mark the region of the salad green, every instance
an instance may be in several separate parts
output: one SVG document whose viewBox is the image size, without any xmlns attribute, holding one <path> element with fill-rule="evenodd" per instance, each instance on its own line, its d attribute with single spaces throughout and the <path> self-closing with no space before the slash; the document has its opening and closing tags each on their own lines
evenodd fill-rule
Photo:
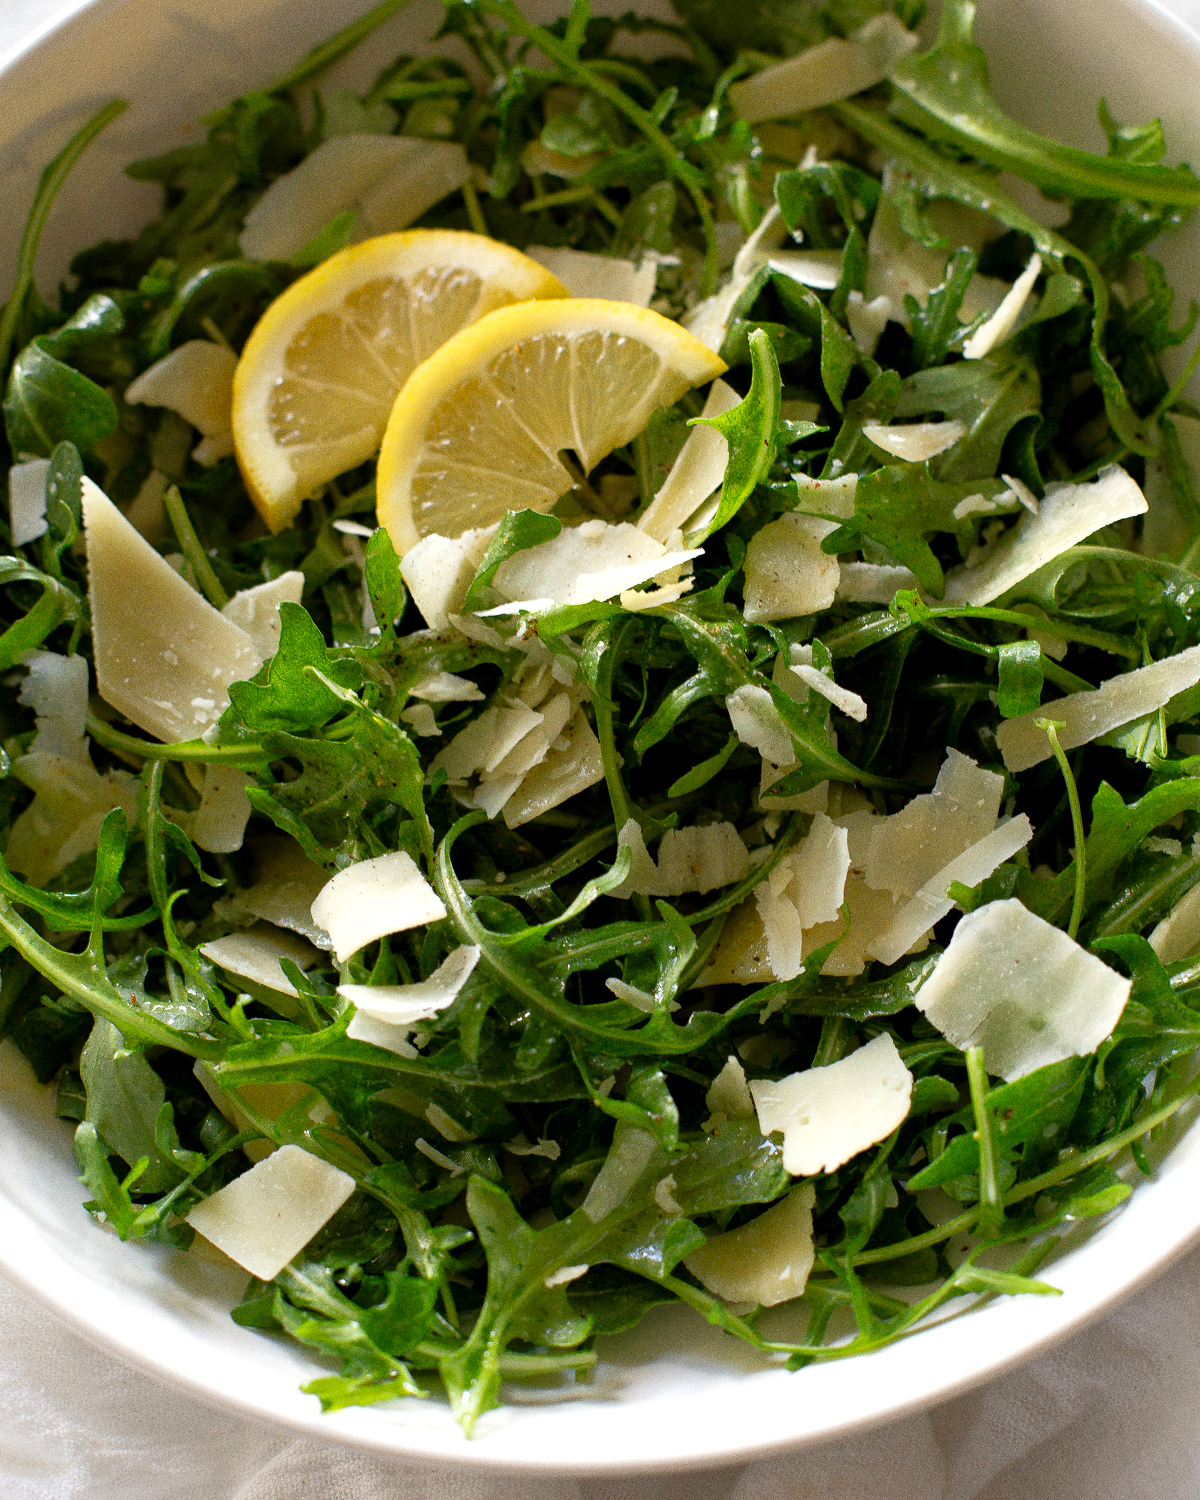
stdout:
<svg viewBox="0 0 1200 1500">
<path fill-rule="evenodd" d="M 744 0 L 676 0 L 678 22 L 590 16 L 587 0 L 544 28 L 508 0 L 446 0 L 441 54 L 397 57 L 363 95 L 317 89 L 322 72 L 404 3 L 387 0 L 276 82 L 212 115 L 205 139 L 127 169 L 163 189 L 162 213 L 131 239 L 81 249 L 52 306 L 33 283 L 37 241 L 63 179 L 123 105 L 103 109 L 44 172 L 0 329 L 12 514 L 2 522 L 0 1024 L 71 1122 L 88 1209 L 123 1238 L 191 1248 L 189 1213 L 290 1146 L 346 1175 L 344 1200 L 275 1274 L 251 1280 L 234 1320 L 294 1338 L 332 1366 L 306 1387 L 329 1409 L 445 1390 L 466 1431 L 519 1379 L 583 1391 L 608 1336 L 673 1300 L 792 1369 L 880 1348 L 959 1300 L 1055 1291 L 1036 1272 L 1071 1229 L 1129 1197 L 1120 1151 L 1149 1173 L 1148 1141 L 1193 1094 L 1200 1002 L 1200 507 L 1187 458 L 1200 413 L 1184 395 L 1200 351 L 1170 380 L 1160 360 L 1194 331 L 1147 246 L 1200 204 L 1200 178 L 1168 165 L 1160 125 L 1119 125 L 1101 105 L 1107 156 L 1066 147 L 1019 126 L 992 99 L 970 0 L 944 0 L 939 37 L 858 96 L 751 127 L 728 102 L 731 85 L 890 11 L 881 0 Z M 195 458 L 193 425 L 170 407 L 125 398 L 133 380 L 193 339 L 238 351 L 274 297 L 352 241 L 355 214 L 341 211 L 289 261 L 246 260 L 238 234 L 263 192 L 330 138 L 394 134 L 463 146 L 472 172 L 417 224 L 656 266 L 655 309 L 709 335 L 737 401 L 711 415 L 692 391 L 601 462 L 552 516 L 512 511 L 469 565 L 469 585 L 436 624 L 413 603 L 421 571 L 374 525 L 374 461 L 324 486 L 276 536 L 257 520 L 233 454 Z M 270 585 L 271 642 L 194 739 L 158 744 L 96 695 L 101 592 L 87 553 L 109 497 L 203 599 L 250 631 L 247 592 Z M 577 526 L 637 523 L 703 425 L 728 444 L 722 476 L 673 527 L 695 557 L 657 599 L 514 596 L 503 582 Z M 568 700 L 541 756 L 595 743 L 596 770 L 573 795 L 505 802 L 479 741 L 550 715 L 551 693 Z M 421 919 L 370 929 L 372 881 L 387 878 L 425 902 Z M 231 787 L 249 803 L 244 838 L 204 836 L 203 809 Z M 1070 213 L 1051 230 L 1005 188 L 1012 173 Z M 808 1331 L 779 1338 L 767 1306 L 803 1291 Z M 342 942 L 330 879 L 352 892 L 368 939 Z M 625 56 L 621 40 L 650 34 L 669 44 L 654 62 Z M 738 1257 L 777 1274 L 780 1294 L 738 1277 Z M 895 23 L 915 29 L 921 0 L 894 0 Z"/>
</svg>

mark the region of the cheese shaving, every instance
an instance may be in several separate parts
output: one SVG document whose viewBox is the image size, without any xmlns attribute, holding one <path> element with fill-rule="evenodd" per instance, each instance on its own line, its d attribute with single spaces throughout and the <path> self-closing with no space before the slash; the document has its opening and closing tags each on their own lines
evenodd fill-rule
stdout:
<svg viewBox="0 0 1200 1500">
<path fill-rule="evenodd" d="M 1037 727 L 1036 720 L 1044 717 L 1066 725 L 1057 731 L 1060 745 L 1065 749 L 1073 749 L 1165 705 L 1174 696 L 1200 681 L 1200 647 L 1190 647 L 1175 655 L 1108 680 L 1099 689 L 1069 694 L 1030 713 L 1001 723 L 996 738 L 1007 769 L 1018 773 L 1050 757 L 1052 752 L 1047 734 Z"/>
<path fill-rule="evenodd" d="M 655 579 L 674 584 L 676 570 L 702 554 L 699 549 L 669 551 L 654 537 L 630 524 L 591 520 L 578 527 L 566 527 L 553 539 L 514 554 L 498 567 L 492 584 L 507 600 L 547 600 L 563 604 L 580 604 L 606 599 Z"/>
<path fill-rule="evenodd" d="M 191 1209 L 185 1219 L 198 1232 L 258 1279 L 269 1282 L 296 1256 L 354 1192 L 355 1178 L 299 1147 L 287 1144 Z"/>
<path fill-rule="evenodd" d="M 685 529 L 690 520 L 722 484 L 728 461 L 728 441 L 716 428 L 699 425 L 693 427 L 661 487 L 637 522 L 637 528 L 664 545 L 674 531 Z M 712 383 L 702 413 L 704 419 L 719 416 L 737 406 L 742 398 L 723 379 Z"/>
<path fill-rule="evenodd" d="M 1009 291 L 992 317 L 975 332 L 963 345 L 963 358 L 969 360 L 982 358 L 1012 334 L 1042 267 L 1041 256 L 1035 252 L 1031 257 L 1025 269 Z"/>
<path fill-rule="evenodd" d="M 711 1238 L 705 1245 L 685 1258 L 686 1267 L 708 1290 L 729 1302 L 771 1306 L 802 1296 L 815 1258 L 812 1230 L 812 1212 L 815 1202 L 815 1188 L 807 1183 L 794 1188 L 790 1193 L 748 1224 Z"/>
<path fill-rule="evenodd" d="M 10 868 L 32 884 L 42 887 L 79 857 L 95 849 L 104 819 L 110 811 L 121 807 L 131 828 L 136 822 L 140 782 L 137 777 L 123 771 L 97 772 L 90 762 L 39 751 L 28 753 L 12 763 L 12 774 L 36 793 L 33 802 L 16 817 L 9 833 L 4 856 Z"/>
<path fill-rule="evenodd" d="M 42 650 L 32 650 L 23 655 L 20 662 L 29 670 L 18 695 L 20 703 L 35 711 L 38 732 L 29 748 L 30 753 L 44 753 L 90 765 L 85 734 L 88 699 L 89 672 L 86 658 L 80 655 L 65 656 Z"/>
<path fill-rule="evenodd" d="M 478 946 L 464 945 L 456 948 L 426 980 L 405 985 L 383 986 L 345 984 L 338 987 L 338 994 L 355 1006 L 357 1011 L 378 1021 L 397 1026 L 410 1026 L 433 1017 L 453 1003 L 478 963 L 481 951 Z"/>
<path fill-rule="evenodd" d="M 24 546 L 44 535 L 48 531 L 46 485 L 51 462 L 47 459 L 33 459 L 13 466 L 9 469 L 8 482 L 12 544 L 15 548 Z"/>
<path fill-rule="evenodd" d="M 884 604 L 890 603 L 898 591 L 904 589 L 916 589 L 920 586 L 914 574 L 904 566 L 856 562 L 840 564 L 840 578 L 835 598 L 839 601 Z"/>
<path fill-rule="evenodd" d="M 233 452 L 232 421 L 233 382 L 238 358 L 231 348 L 199 338 L 180 345 L 150 367 L 128 385 L 124 398 L 128 404 L 147 404 L 171 409 L 199 431 L 206 442 L 194 452 L 198 462 L 210 465 Z"/>
<path fill-rule="evenodd" d="M 247 633 L 262 660 L 267 660 L 276 653 L 281 635 L 280 605 L 285 602 L 301 604 L 305 581 L 303 572 L 292 570 L 259 585 L 236 592 L 221 611 L 224 616 Z"/>
<path fill-rule="evenodd" d="M 426 536 L 401 559 L 400 570 L 413 599 L 429 627 L 437 632 L 449 629 L 451 615 L 460 613 L 468 591 L 495 531 L 495 527 L 467 530 L 456 538 L 447 538 L 434 533 Z"/>
<path fill-rule="evenodd" d="M 875 423 L 863 424 L 862 433 L 869 442 L 891 455 L 907 462 L 920 463 L 945 452 L 962 438 L 968 429 L 958 420 L 892 426 Z"/>
<path fill-rule="evenodd" d="M 1149 937 L 1149 942 L 1162 963 L 1169 964 L 1192 956 L 1200 945 L 1200 885 L 1195 885 L 1176 905 L 1167 917 L 1156 925 Z"/>
<path fill-rule="evenodd" d="M 311 905 L 312 920 L 328 933 L 336 957 L 341 963 L 378 938 L 444 919 L 447 911 L 408 853 L 401 851 L 358 862 L 343 870 L 328 881 Z"/>
<path fill-rule="evenodd" d="M 572 298 L 597 298 L 648 307 L 655 294 L 657 266 L 653 259 L 646 257 L 639 264 L 617 257 L 563 247 L 533 246 L 527 246 L 524 253 L 541 265 L 562 283 Z"/>
<path fill-rule="evenodd" d="M 883 1033 L 841 1061 L 793 1074 L 779 1081 L 756 1081 L 749 1084 L 763 1135 L 782 1130 L 784 1138 L 784 1165 L 791 1175 L 808 1176 L 832 1172 L 856 1155 L 889 1136 L 907 1117 L 914 1077 L 902 1061 L 890 1035 Z"/>
<path fill-rule="evenodd" d="M 630 873 L 612 894 L 626 898 L 633 893 L 671 897 L 690 892 L 701 893 L 733 883 L 743 878 L 749 872 L 749 855 L 734 825 L 725 822 L 668 830 L 661 839 L 657 866 L 646 850 L 641 828 L 634 819 L 629 819 L 618 833 L 618 847 L 631 849 L 633 860 Z"/>
<path fill-rule="evenodd" d="M 743 684 L 725 698 L 725 705 L 733 728 L 739 739 L 758 751 L 764 760 L 776 765 L 786 765 L 792 762 L 795 753 L 791 736 L 766 688 L 756 684 Z"/>
<path fill-rule="evenodd" d="M 618 1119 L 609 1153 L 581 1205 L 581 1212 L 595 1225 L 623 1203 L 656 1152 L 656 1142 L 650 1134 Z"/>
<path fill-rule="evenodd" d="M 307 858 L 298 843 L 286 836 L 270 835 L 258 841 L 254 848 L 258 876 L 251 886 L 230 899 L 237 908 L 264 921 L 300 934 L 319 948 L 329 948 L 329 936 L 312 920 L 311 909 L 313 902 L 329 880 L 328 872 Z"/>
<path fill-rule="evenodd" d="M 728 97 L 731 105 L 748 123 L 784 118 L 835 103 L 882 82 L 899 61 L 918 45 L 918 37 L 889 12 L 872 18 L 848 39 L 831 37 L 730 87 Z"/>
<path fill-rule="evenodd" d="M 296 997 L 297 991 L 280 966 L 280 959 L 287 958 L 303 972 L 314 966 L 321 954 L 311 944 L 297 936 L 267 924 L 262 924 L 252 929 L 233 933 L 202 945 L 199 950 L 206 958 L 233 976 Z"/>
<path fill-rule="evenodd" d="M 731 1054 L 706 1093 L 706 1104 L 711 1114 L 721 1116 L 726 1119 L 751 1118 L 754 1114 L 754 1103 L 747 1084 L 744 1070 L 739 1060 Z"/>
<path fill-rule="evenodd" d="M 1125 1006 L 1133 984 L 1015 899 L 992 902 L 963 917 L 931 974 L 914 999 L 917 1006 L 956 1048 L 982 1047 L 987 1070 L 1010 1081 L 1073 1055 L 1090 1055 L 1111 1032 Z"/>
<path fill-rule="evenodd" d="M 192 840 L 203 850 L 216 853 L 233 853 L 242 847 L 245 830 L 253 810 L 245 791 L 251 780 L 245 771 L 221 765 L 210 765 L 205 768 L 201 800 L 196 812 Z"/>
<path fill-rule="evenodd" d="M 838 559 L 821 551 L 821 541 L 838 528 L 835 523 L 810 515 L 788 513 L 762 527 L 752 538 L 744 556 L 745 586 L 745 620 L 755 624 L 795 618 L 829 608 L 834 601 L 840 577 Z"/>
</svg>

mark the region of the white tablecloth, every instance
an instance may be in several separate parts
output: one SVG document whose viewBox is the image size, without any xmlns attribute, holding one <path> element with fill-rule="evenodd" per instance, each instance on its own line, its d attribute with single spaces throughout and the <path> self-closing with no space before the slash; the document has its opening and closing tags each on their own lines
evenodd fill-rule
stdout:
<svg viewBox="0 0 1200 1500">
<path fill-rule="evenodd" d="M 4 1500 L 329 1500 L 678 1500 L 1023 1500 L 1191 1500 L 1200 1494 L 1200 1251 L 1195 1252 L 1116 1311 L 1051 1352 L 969 1395 L 858 1437 L 756 1464 L 712 1473 L 580 1481 L 458 1477 L 439 1469 L 418 1469 L 231 1416 L 132 1369 L 79 1339 L 68 1326 L 0 1280 L 0 1497 Z M 0 52 L 51 17 L 74 8 L 73 0 L 0 0 Z M 1191 13 L 1194 0 L 1169 0 L 1164 8 Z"/>
</svg>

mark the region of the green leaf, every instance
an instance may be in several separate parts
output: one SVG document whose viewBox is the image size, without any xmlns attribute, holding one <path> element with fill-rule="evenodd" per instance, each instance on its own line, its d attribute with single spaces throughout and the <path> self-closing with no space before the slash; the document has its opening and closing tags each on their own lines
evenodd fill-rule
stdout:
<svg viewBox="0 0 1200 1500">
<path fill-rule="evenodd" d="M 555 538 L 561 532 L 561 522 L 555 517 L 527 509 L 505 514 L 469 589 L 463 606 L 464 612 L 473 612 L 491 607 L 498 602 L 500 597 L 492 586 L 492 581 L 501 564 L 514 554 Z"/>
<path fill-rule="evenodd" d="M 89 452 L 97 442 L 114 431 L 118 418 L 116 406 L 109 395 L 92 381 L 49 353 L 51 341 L 44 337 L 30 342 L 14 362 L 9 375 L 4 410 L 9 445 L 14 455 L 49 456 L 60 443 L 69 442 L 82 452 Z"/>
<path fill-rule="evenodd" d="M 400 572 L 399 559 L 386 529 L 380 526 L 368 540 L 365 547 L 365 582 L 377 624 L 387 633 L 403 615 L 407 602 L 408 594 Z"/>
<path fill-rule="evenodd" d="M 342 701 L 326 684 L 305 669 L 316 667 L 340 688 L 355 689 L 362 685 L 362 673 L 356 662 L 327 647 L 321 632 L 304 607 L 287 601 L 280 606 L 281 634 L 277 652 L 255 680 L 231 684 L 230 699 L 242 721 L 250 730 L 301 730 L 322 726 L 343 709 Z"/>
<path fill-rule="evenodd" d="M 717 511 L 703 534 L 708 537 L 728 523 L 768 474 L 775 457 L 779 433 L 781 385 L 778 363 L 769 338 L 762 330 L 755 330 L 749 337 L 753 371 L 750 391 L 739 405 L 716 417 L 694 419 L 692 425 L 701 424 L 713 427 L 729 442 L 729 456 Z"/>
<path fill-rule="evenodd" d="M 132 1167 L 146 1157 L 147 1165 L 139 1178 L 139 1188 L 149 1192 L 160 1192 L 180 1181 L 186 1172 L 172 1154 L 160 1151 L 154 1129 L 160 1112 L 165 1106 L 165 1090 L 162 1081 L 140 1052 L 129 1050 L 119 1030 L 107 1020 L 97 1019 L 81 1057 L 80 1070 L 87 1093 L 86 1121 L 94 1127 L 105 1144 Z"/>
<path fill-rule="evenodd" d="M 906 295 L 905 304 L 909 317 L 913 344 L 912 363 L 919 370 L 942 365 L 962 331 L 960 312 L 963 299 L 976 270 L 977 256 L 969 248 L 959 248 L 947 261 L 942 282 L 931 290 L 924 308 L 914 297 Z"/>
<path fill-rule="evenodd" d="M 731 734 L 723 748 L 714 755 L 699 763 L 675 781 L 667 790 L 667 797 L 674 798 L 686 796 L 706 785 L 722 771 L 737 748 L 740 742 L 736 734 Z"/>
<path fill-rule="evenodd" d="M 1037 641 L 1025 640 L 999 644 L 997 648 L 998 666 L 998 709 L 1002 717 L 1011 718 L 1032 712 L 1040 706 L 1043 687 L 1042 651 Z"/>
</svg>

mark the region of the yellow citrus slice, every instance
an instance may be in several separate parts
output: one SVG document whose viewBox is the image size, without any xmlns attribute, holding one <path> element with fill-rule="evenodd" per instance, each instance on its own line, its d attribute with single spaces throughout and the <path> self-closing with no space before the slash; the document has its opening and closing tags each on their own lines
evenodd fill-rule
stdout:
<svg viewBox="0 0 1200 1500">
<path fill-rule="evenodd" d="M 653 411 L 676 400 L 689 388 L 716 378 L 727 368 L 719 357 L 676 323 L 635 305 L 596 299 L 531 302 L 495 311 L 450 339 L 416 370 L 397 397 L 384 438 L 377 471 L 378 515 L 401 555 L 433 531 L 450 536 L 499 521 L 506 511 L 529 508 L 546 513 L 577 481 L 559 455 L 569 449 L 586 474 L 602 458 L 643 431 Z"/>
<path fill-rule="evenodd" d="M 480 235 L 460 231 L 416 230 L 378 236 L 336 254 L 296 282 L 272 303 L 251 334 L 240 359 L 234 380 L 233 425 L 237 456 L 252 500 L 274 533 L 290 523 L 307 495 L 375 454 L 396 395 L 414 369 L 450 337 L 493 310 L 531 299 L 567 297 L 561 283 L 533 260 L 510 247 Z"/>
</svg>

